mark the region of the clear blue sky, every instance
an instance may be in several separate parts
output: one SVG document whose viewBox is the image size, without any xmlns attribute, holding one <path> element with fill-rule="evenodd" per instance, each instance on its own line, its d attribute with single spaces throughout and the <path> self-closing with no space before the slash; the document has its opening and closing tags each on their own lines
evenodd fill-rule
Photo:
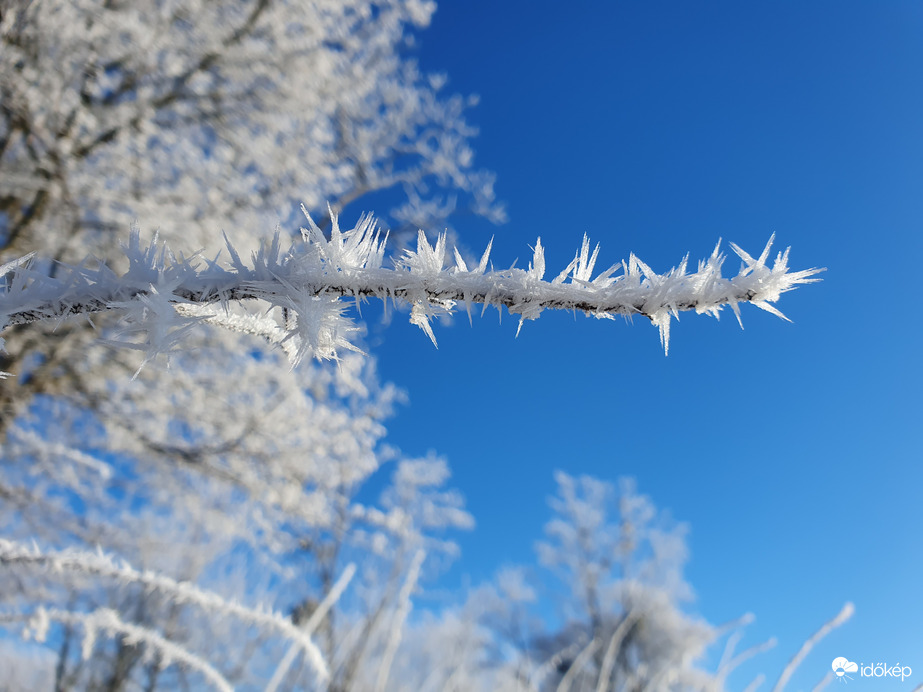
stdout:
<svg viewBox="0 0 923 692">
<path fill-rule="evenodd" d="M 687 253 L 703 258 L 720 236 L 758 253 L 773 231 L 781 248 L 791 244 L 793 267 L 828 266 L 823 282 L 785 295 L 779 305 L 793 325 L 746 305 L 742 332 L 729 312 L 720 321 L 686 314 L 674 327 L 669 358 L 660 351 L 656 329 L 645 323 L 602 322 L 565 314 L 543 316 L 514 339 L 516 320 L 490 312 L 471 329 L 464 319 L 438 331 L 439 350 L 404 319 L 369 334 L 384 376 L 408 389 L 411 401 L 392 422 L 389 440 L 411 455 L 434 449 L 446 455 L 479 527 L 461 538 L 463 558 L 444 579 L 447 587 L 488 578 L 502 564 L 534 562 L 533 546 L 546 519 L 555 468 L 607 478 L 635 476 L 641 490 L 692 527 L 687 575 L 698 596 L 692 608 L 714 624 L 754 611 L 746 643 L 777 636 L 781 645 L 730 680 L 740 690 L 760 670 L 772 680 L 807 636 L 851 599 L 858 610 L 852 621 L 814 651 L 789 689 L 810 689 L 835 658 L 913 666 L 913 679 L 887 685 L 902 690 L 923 682 L 921 491 L 923 484 L 920 321 L 916 311 L 923 226 L 923 2 L 585 2 L 443 0 L 430 28 L 420 34 L 419 55 L 423 69 L 448 73 L 450 91 L 482 96 L 469 118 L 482 130 L 476 142 L 478 162 L 498 174 L 498 194 L 507 203 L 511 222 L 498 229 L 465 218 L 456 224 L 466 242 L 478 251 L 495 232 L 495 262 L 524 264 L 538 234 L 548 249 L 549 274 L 568 263 L 584 232 L 602 244 L 601 262 L 607 266 L 633 252 L 662 272 Z"/>
</svg>

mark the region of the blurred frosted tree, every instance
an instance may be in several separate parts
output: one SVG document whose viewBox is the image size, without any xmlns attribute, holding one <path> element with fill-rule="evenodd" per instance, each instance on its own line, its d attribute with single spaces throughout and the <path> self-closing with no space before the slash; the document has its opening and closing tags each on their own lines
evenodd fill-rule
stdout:
<svg viewBox="0 0 923 692">
<path fill-rule="evenodd" d="M 44 254 L 66 260 L 82 260 L 89 251 L 108 257 L 133 220 L 159 224 L 162 236 L 190 247 L 214 248 L 223 229 L 236 241 L 290 216 L 302 202 L 319 218 L 329 202 L 335 211 L 369 193 L 398 187 L 405 194 L 390 218 L 417 227 L 430 227 L 461 204 L 498 220 L 503 213 L 493 200 L 492 177 L 473 168 L 469 138 L 474 134 L 463 118 L 464 100 L 441 96 L 442 78 L 421 74 L 406 54 L 412 28 L 425 28 L 436 5 L 424 0 L 245 0 L 233 3 L 167 0 L 142 3 L 97 0 L 4 2 L 0 59 L 0 164 L 4 173 L 0 187 L 4 254 L 22 254 L 37 247 L 36 234 L 42 235 Z"/>
<path fill-rule="evenodd" d="M 774 639 L 739 650 L 752 614 L 717 627 L 690 613 L 693 591 L 682 575 L 687 556 L 686 528 L 637 492 L 633 479 L 621 479 L 618 485 L 590 476 L 575 477 L 561 471 L 556 473 L 556 492 L 549 502 L 554 516 L 545 525 L 545 539 L 537 543 L 538 564 L 503 567 L 492 581 L 471 590 L 463 604 L 420 618 L 404 637 L 409 643 L 402 651 L 404 689 L 432 692 L 451 689 L 520 692 L 720 692 L 726 689 L 757 690 L 766 680 L 760 674 L 744 688 L 727 685 L 728 678 L 741 664 L 777 644 Z M 772 690 L 781 692 L 817 642 L 851 618 L 853 606 L 848 602 L 839 614 L 825 624 L 801 646 L 779 676 Z M 820 690 L 832 682 L 835 676 L 829 671 L 813 689 Z"/>
<path fill-rule="evenodd" d="M 703 668 L 702 658 L 707 648 L 716 640 L 716 628 L 687 614 L 682 607 L 691 600 L 692 590 L 681 574 L 687 557 L 686 528 L 658 510 L 647 496 L 638 494 L 631 479 L 622 479 L 618 488 L 605 481 L 587 476 L 574 477 L 560 470 L 556 475 L 557 492 L 550 502 L 554 517 L 545 525 L 545 539 L 537 544 L 539 563 L 557 577 L 563 587 L 558 601 L 560 625 L 550 632 L 525 617 L 538 592 L 516 571 L 509 572 L 498 583 L 496 602 L 506 604 L 495 628 L 516 650 L 520 676 L 534 690 L 718 690 L 714 675 Z M 510 629 L 510 623 L 521 623 L 518 628 Z"/>
<path fill-rule="evenodd" d="M 595 689 L 600 679 L 606 689 L 649 685 L 651 679 L 667 669 L 679 680 L 684 668 L 701 655 L 712 636 L 710 627 L 687 618 L 677 607 L 691 598 L 691 590 L 681 575 L 686 556 L 685 527 L 660 516 L 650 499 L 637 493 L 631 481 L 624 478 L 617 494 L 612 484 L 586 476 L 575 478 L 561 471 L 556 476 L 558 491 L 550 503 L 555 515 L 545 526 L 546 540 L 538 544 L 539 561 L 563 578 L 572 595 L 562 630 L 538 645 L 545 657 L 559 656 L 558 671 L 582 681 L 576 688 Z M 629 684 L 629 675 L 638 679 Z"/>
<path fill-rule="evenodd" d="M 209 667 L 231 686 L 288 689 L 355 689 L 355 679 L 390 678 L 385 653 L 400 641 L 412 593 L 458 551 L 446 531 L 471 528 L 473 522 L 457 493 L 447 489 L 448 468 L 440 458 L 404 459 L 379 443 L 386 430 L 382 424 L 399 392 L 377 382 L 372 361 L 356 356 L 344 359 L 339 369 L 307 365 L 293 373 L 278 363 L 279 352 L 251 350 L 245 359 L 228 349 L 202 343 L 203 356 L 178 362 L 170 373 L 145 370 L 136 382 L 109 383 L 97 417 L 58 398 L 40 397 L 10 428 L 3 454 L 0 555 L 0 624 L 52 645 L 56 659 L 43 661 L 57 689 L 173 689 L 182 684 L 199 685 Z M 379 470 L 392 476 L 379 498 L 358 499 L 359 490 Z M 214 386 L 216 366 L 238 385 L 235 397 Z M 167 644 L 189 654 L 188 660 L 177 657 Z M 162 406 L 166 389 L 173 409 Z"/>
</svg>

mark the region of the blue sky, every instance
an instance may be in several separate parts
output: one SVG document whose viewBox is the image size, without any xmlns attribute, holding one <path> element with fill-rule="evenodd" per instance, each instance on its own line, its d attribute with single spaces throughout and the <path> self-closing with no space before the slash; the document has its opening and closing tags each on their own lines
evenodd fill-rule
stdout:
<svg viewBox="0 0 923 692">
<path fill-rule="evenodd" d="M 758 253 L 774 231 L 780 248 L 791 245 L 794 268 L 827 267 L 823 282 L 785 295 L 779 305 L 793 325 L 747 305 L 742 332 L 729 312 L 720 320 L 684 314 L 673 330 L 669 358 L 660 349 L 656 329 L 645 323 L 602 322 L 568 314 L 545 315 L 514 339 L 516 320 L 491 311 L 470 329 L 464 319 L 438 331 L 439 349 L 401 318 L 369 335 L 384 377 L 408 389 L 410 402 L 391 423 L 389 440 L 411 455 L 434 449 L 447 456 L 479 528 L 460 539 L 464 557 L 444 578 L 446 587 L 489 578 L 502 564 L 534 562 L 533 546 L 547 517 L 554 468 L 606 478 L 634 475 L 642 492 L 691 526 L 688 578 L 698 594 L 692 609 L 717 624 L 751 610 L 757 617 L 745 641 L 753 644 L 776 635 L 781 644 L 730 679 L 739 690 L 760 670 L 772 681 L 806 637 L 851 599 L 857 605 L 855 618 L 816 649 L 788 689 L 809 689 L 828 669 L 831 658 L 910 665 L 918 672 L 898 689 L 923 682 L 921 493 L 922 483 L 920 325 L 915 309 L 923 218 L 923 4 L 907 2 L 568 2 L 441 2 L 431 27 L 420 34 L 417 53 L 424 70 L 448 73 L 451 91 L 482 97 L 469 119 L 479 126 L 477 161 L 498 174 L 497 193 L 507 204 L 511 222 L 498 229 L 469 218 L 456 223 L 465 242 L 479 251 L 494 233 L 496 264 L 527 263 L 530 245 L 541 234 L 550 273 L 568 263 L 585 232 L 602 245 L 600 263 L 606 266 L 634 252 L 659 272 L 676 264 L 686 252 L 704 258 L 720 237 Z"/>
</svg>

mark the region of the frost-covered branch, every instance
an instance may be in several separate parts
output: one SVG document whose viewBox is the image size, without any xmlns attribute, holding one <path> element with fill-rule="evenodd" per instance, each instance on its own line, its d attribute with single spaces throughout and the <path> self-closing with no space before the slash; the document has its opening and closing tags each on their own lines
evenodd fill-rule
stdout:
<svg viewBox="0 0 923 692">
<path fill-rule="evenodd" d="M 178 582 L 165 575 L 147 571 L 138 571 L 125 562 L 119 563 L 101 552 L 96 554 L 72 549 L 42 553 L 37 548 L 31 549 L 18 543 L 0 538 L 0 565 L 10 566 L 21 565 L 46 569 L 55 572 L 67 572 L 111 578 L 124 583 L 133 583 L 141 585 L 148 591 L 158 591 L 167 595 L 176 604 L 193 604 L 209 612 L 234 616 L 244 622 L 271 629 L 298 644 L 319 675 L 325 679 L 329 674 L 321 653 L 310 637 L 311 630 L 302 630 L 281 614 L 265 610 L 250 608 L 234 601 L 227 600 L 212 592 L 206 591 L 189 582 Z"/>
<path fill-rule="evenodd" d="M 571 262 L 550 281 L 546 280 L 544 249 L 539 238 L 528 269 L 489 269 L 490 244 L 477 265 L 469 268 L 456 248 L 453 266 L 448 266 L 445 234 L 431 244 L 421 230 L 415 250 L 406 250 L 389 268 L 384 266 L 386 236 L 382 238 L 372 217 L 366 216 L 351 230 L 341 231 L 335 218 L 329 240 L 310 218 L 301 240 L 284 252 L 278 235 L 245 262 L 228 241 L 229 263 L 178 256 L 156 240 L 144 247 L 136 229 L 124 251 L 131 267 L 121 277 L 105 266 L 62 265 L 53 277 L 31 268 L 32 257 L 0 266 L 0 276 L 7 276 L 5 290 L 0 296 L 0 325 L 6 327 L 112 310 L 123 312 L 125 327 L 121 336 L 137 339 L 127 344 L 146 353 L 146 359 L 173 350 L 186 332 L 201 320 L 216 321 L 234 329 L 261 333 L 276 342 L 287 344 L 294 363 L 306 357 L 337 358 L 338 348 L 357 350 L 349 338 L 356 328 L 344 314 L 343 297 L 403 301 L 412 305 L 410 320 L 436 342 L 430 323 L 432 317 L 452 312 L 462 302 L 470 318 L 472 305 L 504 307 L 524 321 L 537 318 L 544 309 L 579 310 L 597 318 L 644 316 L 659 328 L 663 349 L 668 350 L 671 318 L 688 309 L 716 316 L 727 305 L 740 320 L 739 303 L 748 302 L 784 318 L 773 305 L 785 291 L 816 280 L 819 269 L 789 271 L 787 249 L 768 264 L 772 238 L 756 259 L 732 243 L 731 248 L 744 261 L 737 275 L 726 279 L 721 272 L 725 257 L 718 248 L 692 272 L 687 258 L 670 271 L 659 275 L 634 255 L 593 276 L 600 246 L 591 251 L 587 237 Z M 280 317 L 269 325 L 256 319 L 244 325 L 229 312 L 231 303 L 261 299 L 278 310 Z"/>
<path fill-rule="evenodd" d="M 212 684 L 215 688 L 224 692 L 232 692 L 234 687 L 212 666 L 206 661 L 149 629 L 123 621 L 115 611 L 107 608 L 102 608 L 90 613 L 70 612 L 54 608 L 49 609 L 38 608 L 30 620 L 28 628 L 36 640 L 41 641 L 45 639 L 49 625 L 52 621 L 71 626 L 80 626 L 84 629 L 83 650 L 84 659 L 89 658 L 99 634 L 122 637 L 126 644 L 132 645 L 136 644 L 143 645 L 157 652 L 162 666 L 166 667 L 175 662 L 202 673 Z"/>
</svg>

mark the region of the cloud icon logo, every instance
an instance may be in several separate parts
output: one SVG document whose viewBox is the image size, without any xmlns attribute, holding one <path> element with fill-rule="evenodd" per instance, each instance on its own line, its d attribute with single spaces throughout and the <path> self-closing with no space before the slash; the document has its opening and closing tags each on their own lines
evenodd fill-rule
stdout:
<svg viewBox="0 0 923 692">
<path fill-rule="evenodd" d="M 854 673 L 858 671 L 858 665 L 854 662 L 852 662 L 843 657 L 838 657 L 832 661 L 832 670 L 838 678 L 842 678 L 848 673 Z"/>
</svg>

